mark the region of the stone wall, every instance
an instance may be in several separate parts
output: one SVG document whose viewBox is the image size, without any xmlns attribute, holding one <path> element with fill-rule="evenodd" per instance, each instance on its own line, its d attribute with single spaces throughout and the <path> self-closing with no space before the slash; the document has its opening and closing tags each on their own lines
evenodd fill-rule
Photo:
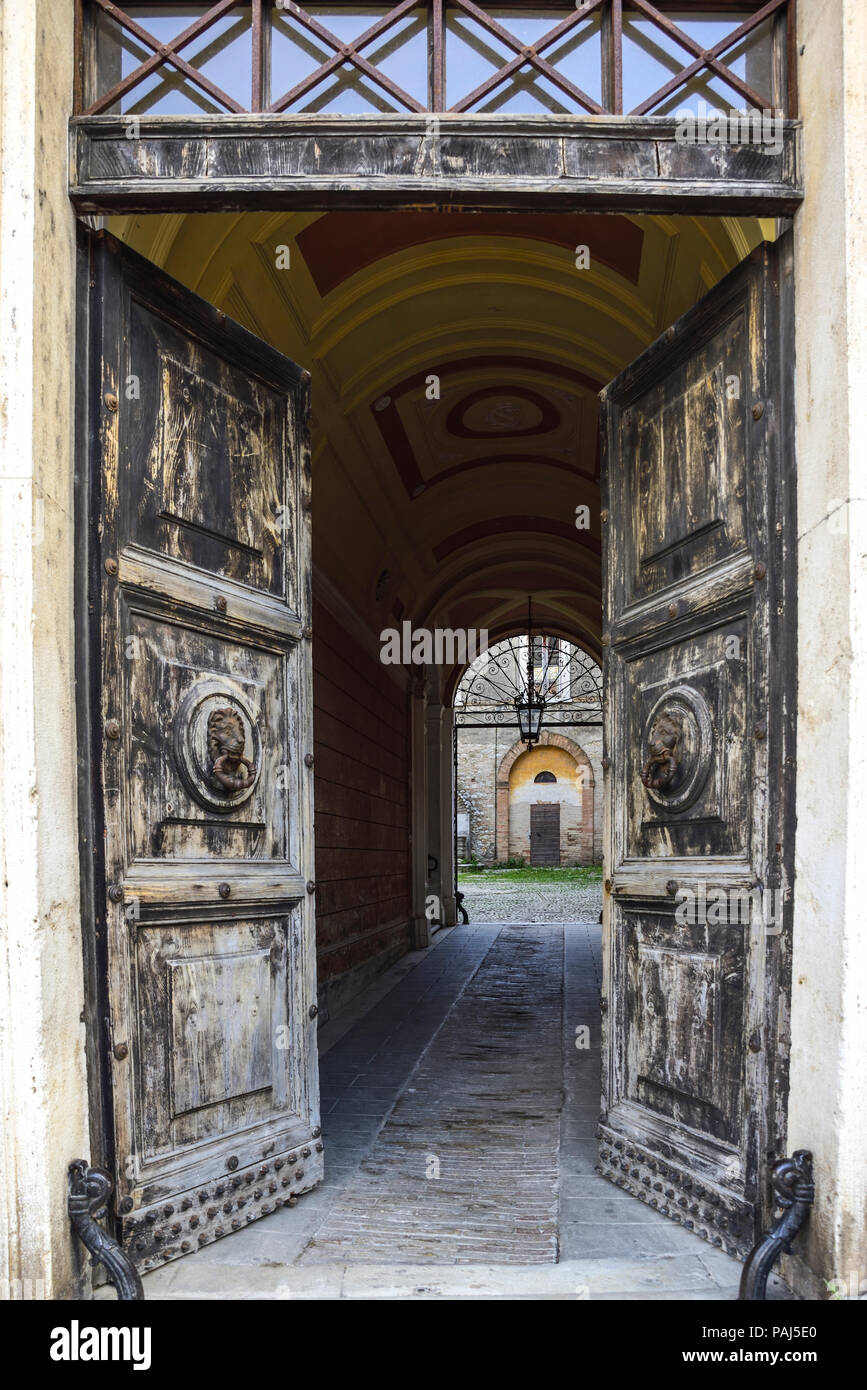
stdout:
<svg viewBox="0 0 867 1390">
<path fill-rule="evenodd" d="M 88 1262 L 80 1243 L 71 1240 L 66 1205 L 68 1163 L 89 1153 L 77 809 L 77 738 L 75 713 L 73 516 L 74 512 L 75 219 L 67 194 L 67 120 L 72 104 L 74 6 L 47 0 L 10 0 L 1 7 L 0 54 L 0 407 L 0 723 L 4 740 L 0 800 L 0 936 L 0 1133 L 0 1298 L 77 1299 L 86 1289 Z"/>
<path fill-rule="evenodd" d="M 867 704 L 867 512 L 864 490 L 864 442 L 867 432 L 867 262 L 863 253 L 867 220 L 867 86 L 864 81 L 864 55 L 867 50 L 867 9 L 862 0 L 800 0 L 798 11 L 800 109 L 805 112 L 804 169 L 807 198 L 795 221 L 799 681 L 796 848 L 791 1013 L 791 1067 L 786 1153 L 803 1146 L 813 1152 L 817 1199 L 806 1229 L 782 1267 L 802 1296 L 827 1297 L 826 1278 L 839 1282 L 849 1297 L 867 1294 L 867 1078 L 863 1042 L 867 1025 L 867 912 L 860 855 L 867 821 L 867 746 L 863 734 Z"/>
</svg>

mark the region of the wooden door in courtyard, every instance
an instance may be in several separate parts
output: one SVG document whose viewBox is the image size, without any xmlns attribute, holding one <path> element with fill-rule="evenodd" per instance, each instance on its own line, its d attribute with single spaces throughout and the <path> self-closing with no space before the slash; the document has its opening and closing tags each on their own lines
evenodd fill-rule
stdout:
<svg viewBox="0 0 867 1390">
<path fill-rule="evenodd" d="M 539 803 L 530 806 L 530 819 L 531 865 L 541 867 L 560 866 L 560 803 Z"/>
<path fill-rule="evenodd" d="M 312 779 L 309 377 L 305 372 L 102 232 L 82 238 L 83 379 L 80 406 L 82 477 L 79 517 L 89 552 L 80 590 L 84 840 L 85 885 L 93 933 L 90 944 L 91 1067 L 101 1118 L 93 1148 L 115 1177 L 118 1238 L 143 1270 L 247 1226 L 318 1182 L 323 1171 L 318 1102 L 312 853 Z"/>
<path fill-rule="evenodd" d="M 793 822 L 795 473 L 791 416 L 791 237 L 757 250 L 602 392 L 605 465 L 603 505 L 607 791 L 606 839 L 607 919 L 603 1005 L 603 1104 L 600 1143 L 601 1170 L 618 1185 L 716 1245 L 740 1255 L 751 1245 L 767 1207 L 769 1162 L 784 1154 Z"/>
</svg>

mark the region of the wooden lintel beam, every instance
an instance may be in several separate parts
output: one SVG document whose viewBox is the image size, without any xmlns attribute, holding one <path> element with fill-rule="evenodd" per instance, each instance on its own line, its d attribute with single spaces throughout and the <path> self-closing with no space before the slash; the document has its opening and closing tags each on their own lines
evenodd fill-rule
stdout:
<svg viewBox="0 0 867 1390">
<path fill-rule="evenodd" d="M 260 208 L 511 207 L 566 210 L 655 211 L 772 216 L 794 212 L 803 197 L 800 175 L 800 122 L 784 120 L 779 150 L 750 143 L 715 145 L 681 143 L 678 120 L 605 117 L 523 117 L 441 116 L 433 129 L 428 115 L 358 118 L 261 115 L 139 119 L 139 138 L 129 139 L 125 117 L 76 117 L 70 122 L 70 196 L 80 212 L 150 212 Z"/>
</svg>

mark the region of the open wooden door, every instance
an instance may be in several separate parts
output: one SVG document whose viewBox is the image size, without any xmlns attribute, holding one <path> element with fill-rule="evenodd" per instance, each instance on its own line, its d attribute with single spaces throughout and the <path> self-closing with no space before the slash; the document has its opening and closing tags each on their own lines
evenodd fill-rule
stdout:
<svg viewBox="0 0 867 1390">
<path fill-rule="evenodd" d="M 320 1181 L 323 1169 L 318 1103 L 313 891 L 309 375 L 111 237 L 82 235 L 79 529 L 79 661 L 83 866 L 92 1077 L 95 1091 L 94 1159 L 114 1172 L 118 1237 L 143 1271 L 244 1227 Z"/>
<path fill-rule="evenodd" d="M 791 237 L 759 248 L 603 392 L 606 741 L 606 942 L 603 1011 L 603 1109 L 600 1136 L 600 1168 L 612 1181 L 718 1246 L 740 1255 L 751 1245 L 766 1202 L 769 1161 L 785 1152 L 793 819 L 795 687 L 795 469 L 792 421 Z"/>
</svg>

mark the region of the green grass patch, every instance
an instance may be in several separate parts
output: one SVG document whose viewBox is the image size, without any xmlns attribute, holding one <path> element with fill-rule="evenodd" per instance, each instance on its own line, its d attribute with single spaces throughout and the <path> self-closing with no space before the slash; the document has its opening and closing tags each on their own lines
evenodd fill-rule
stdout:
<svg viewBox="0 0 867 1390">
<path fill-rule="evenodd" d="M 581 867 L 537 868 L 526 866 L 518 868 L 488 868 L 459 873 L 458 889 L 489 886 L 499 882 L 543 884 L 553 886 L 574 884 L 591 888 L 602 884 L 602 865 Z"/>
</svg>

